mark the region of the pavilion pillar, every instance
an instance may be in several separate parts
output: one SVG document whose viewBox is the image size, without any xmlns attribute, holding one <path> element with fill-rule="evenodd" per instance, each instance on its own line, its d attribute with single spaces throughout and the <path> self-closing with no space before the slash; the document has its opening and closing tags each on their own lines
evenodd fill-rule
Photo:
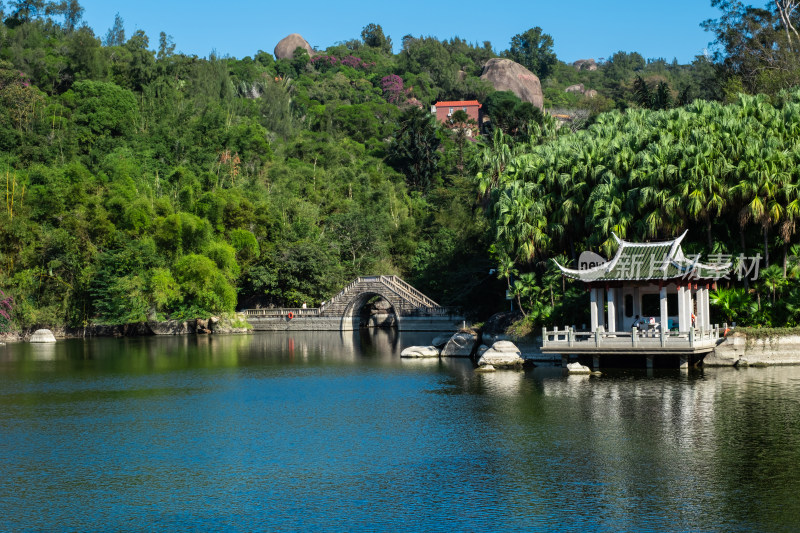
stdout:
<svg viewBox="0 0 800 533">
<path fill-rule="evenodd" d="M 599 289 L 593 287 L 590 290 L 590 317 L 591 327 L 590 332 L 596 332 L 598 325 L 598 295 Z"/>
<path fill-rule="evenodd" d="M 682 284 L 678 283 L 677 289 L 678 293 L 678 308 L 679 332 L 685 332 L 689 330 L 687 326 L 686 317 L 686 306 L 685 289 Z"/>
<path fill-rule="evenodd" d="M 607 288 L 608 296 L 608 332 L 616 332 L 616 321 L 615 288 Z"/>
<path fill-rule="evenodd" d="M 685 307 L 685 311 L 687 323 L 687 330 L 691 329 L 692 327 L 691 315 L 694 314 L 694 309 L 692 293 L 692 284 L 690 283 L 685 291 L 685 296 L 686 300 Z"/>
<path fill-rule="evenodd" d="M 706 321 L 705 326 L 706 329 L 709 330 L 711 329 L 710 315 L 710 297 L 709 293 L 710 289 L 710 285 L 706 282 L 704 289 L 704 299 L 703 303 L 704 307 L 704 316 Z"/>
<path fill-rule="evenodd" d="M 705 329 L 706 319 L 705 311 L 704 294 L 704 285 L 698 285 L 696 292 L 696 305 L 697 309 L 696 316 L 696 327 Z"/>
<path fill-rule="evenodd" d="M 605 317 L 604 294 L 603 289 L 600 288 L 596 288 L 596 297 L 598 309 L 598 327 L 601 326 L 605 327 Z"/>
<path fill-rule="evenodd" d="M 661 331 L 664 332 L 668 331 L 668 315 L 667 292 L 667 288 L 662 285 L 660 289 L 660 317 Z"/>
</svg>

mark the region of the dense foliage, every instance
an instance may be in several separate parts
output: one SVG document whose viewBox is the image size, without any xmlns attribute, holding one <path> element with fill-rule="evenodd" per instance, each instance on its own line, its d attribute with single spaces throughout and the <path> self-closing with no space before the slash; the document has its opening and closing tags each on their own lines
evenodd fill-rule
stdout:
<svg viewBox="0 0 800 533">
<path fill-rule="evenodd" d="M 488 259 L 479 252 L 488 246 L 482 212 L 472 209 L 473 188 L 464 168 L 474 144 L 439 126 L 408 100 L 432 98 L 468 91 L 470 83 L 486 94 L 492 89 L 476 82 L 480 67 L 475 66 L 466 84 L 434 67 L 437 53 L 450 65 L 450 53 L 460 50 L 480 62 L 490 51 L 458 41 L 406 40 L 406 59 L 392 55 L 391 42 L 378 25 L 365 26 L 361 41 L 333 47 L 312 59 L 299 51 L 291 60 L 276 60 L 265 52 L 241 59 L 179 55 L 170 37 L 162 33 L 156 51 L 141 30 L 127 38 L 119 15 L 103 41 L 79 23 L 82 9 L 73 1 L 66 13 L 54 3 L 15 3 L 0 29 L 0 167 L 6 187 L 5 204 L 0 213 L 0 286 L 15 300 L 12 317 L 16 327 L 130 323 L 155 318 L 201 317 L 251 306 L 315 304 L 331 296 L 355 276 L 370 273 L 399 273 L 446 303 L 459 304 L 492 287 Z M 405 71 L 397 64 L 414 61 Z M 447 283 L 439 274 L 450 271 Z"/>
<path fill-rule="evenodd" d="M 633 110 L 603 114 L 588 129 L 547 142 L 515 142 L 508 137 L 494 152 L 511 154 L 501 172 L 493 173 L 490 165 L 480 174 L 481 193 L 489 197 L 495 232 L 495 249 L 501 264 L 507 262 L 506 272 L 535 271 L 550 258 L 559 257 L 562 263 L 576 260 L 579 252 L 590 248 L 611 257 L 617 246 L 611 232 L 632 241 L 668 240 L 690 228 L 684 248 L 690 253 L 718 254 L 722 257 L 759 257 L 761 270 L 752 293 L 746 287 L 724 290 L 739 278 L 735 273 L 723 281 L 715 299 L 725 319 L 762 323 L 800 323 L 800 291 L 794 282 L 797 272 L 791 247 L 797 245 L 796 224 L 800 216 L 800 92 L 784 93 L 771 102 L 767 96 L 742 96 L 731 105 L 697 100 L 682 108 L 661 111 Z M 521 276 L 514 286 L 521 299 L 538 287 L 562 283 L 542 265 L 539 278 Z M 556 302 L 547 296 L 532 300 L 540 306 L 554 306 Z M 567 320 L 574 308 L 557 317 Z"/>
<path fill-rule="evenodd" d="M 312 55 L 299 47 L 291 58 L 277 60 L 263 50 L 243 59 L 179 55 L 170 36 L 161 32 L 156 46 L 142 30 L 127 36 L 119 14 L 102 40 L 80 22 L 83 11 L 77 0 L 54 2 L 13 2 L 0 27 L 0 169 L 6 184 L 5 208 L 0 210 L 0 287 L 4 291 L 3 319 L 14 326 L 117 324 L 156 318 L 202 317 L 250 306 L 317 304 L 355 276 L 368 273 L 398 273 L 444 304 L 465 304 L 484 314 L 502 307 L 506 287 L 533 323 L 556 319 L 578 323 L 585 295 L 555 274 L 548 259 L 558 255 L 566 262 L 584 247 L 611 253 L 610 231 L 632 239 L 668 238 L 689 225 L 698 226 L 688 246 L 733 254 L 759 252 L 781 271 L 755 286 L 730 288 L 731 314 L 754 300 L 759 321 L 797 322 L 793 277 L 792 247 L 795 241 L 798 95 L 780 90 L 794 85 L 795 66 L 787 52 L 800 44 L 782 11 L 791 1 L 760 10 L 718 0 L 724 17 L 706 23 L 721 45 L 719 54 L 684 65 L 620 51 L 590 67 L 559 62 L 551 38 L 538 26 L 511 37 L 508 50 L 496 52 L 491 44 L 405 35 L 394 55 L 392 41 L 376 23 L 365 26 L 360 36 Z M 542 77 L 546 111 L 566 115 L 571 127 L 559 126 L 552 116 L 506 92 L 497 92 L 479 76 L 486 60 L 499 55 L 519 61 Z M 439 125 L 427 111 L 436 100 L 480 99 L 491 120 L 478 126 L 461 116 Z M 752 43 L 766 35 L 777 70 L 753 75 Z M 767 96 L 738 96 L 741 91 L 765 91 Z"/>
</svg>

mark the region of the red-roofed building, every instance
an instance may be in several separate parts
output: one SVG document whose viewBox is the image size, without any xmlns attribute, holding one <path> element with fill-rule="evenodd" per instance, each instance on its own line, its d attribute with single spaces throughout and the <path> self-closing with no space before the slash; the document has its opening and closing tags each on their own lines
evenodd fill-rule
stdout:
<svg viewBox="0 0 800 533">
<path fill-rule="evenodd" d="M 462 110 L 479 125 L 481 124 L 481 111 L 482 105 L 475 99 L 470 101 L 448 101 L 438 102 L 432 106 L 432 112 L 435 112 L 437 120 L 443 123 L 447 123 L 451 116 L 458 110 Z"/>
</svg>

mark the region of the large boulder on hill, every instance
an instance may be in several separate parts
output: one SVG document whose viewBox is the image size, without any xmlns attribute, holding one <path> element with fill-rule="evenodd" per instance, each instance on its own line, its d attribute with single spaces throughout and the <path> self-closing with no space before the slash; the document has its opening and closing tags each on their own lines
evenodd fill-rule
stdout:
<svg viewBox="0 0 800 533">
<path fill-rule="evenodd" d="M 293 33 L 284 38 L 275 46 L 274 55 L 277 59 L 289 59 L 293 58 L 294 51 L 298 47 L 304 48 L 309 54 L 309 56 L 313 56 L 314 51 L 308 42 L 300 35 L 296 33 Z"/>
<path fill-rule="evenodd" d="M 580 84 L 571 85 L 565 89 L 565 92 L 572 93 L 578 93 L 582 94 L 585 92 L 585 88 L 584 84 Z"/>
<path fill-rule="evenodd" d="M 574 62 L 573 65 L 577 70 L 581 70 L 596 71 L 598 67 L 594 59 L 581 59 Z"/>
<path fill-rule="evenodd" d="M 511 91 L 522 100 L 528 102 L 541 109 L 543 108 L 543 94 L 540 80 L 536 75 L 521 65 L 509 59 L 493 58 L 485 64 L 480 78 L 489 81 L 497 91 Z"/>
</svg>

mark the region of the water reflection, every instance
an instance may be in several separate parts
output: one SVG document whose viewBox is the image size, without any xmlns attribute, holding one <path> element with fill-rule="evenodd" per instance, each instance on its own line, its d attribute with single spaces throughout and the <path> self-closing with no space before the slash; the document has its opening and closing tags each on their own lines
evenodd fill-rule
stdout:
<svg viewBox="0 0 800 533">
<path fill-rule="evenodd" d="M 559 367 L 477 374 L 464 359 L 400 359 L 403 346 L 429 343 L 432 334 L 375 332 L 308 333 L 77 340 L 44 347 L 22 344 L 0 347 L 0 496 L 0 530 L 101 530 L 138 528 L 272 530 L 332 529 L 501 530 L 791 531 L 800 521 L 800 412 L 800 368 L 718 369 L 699 371 L 609 371 L 600 376 L 566 376 Z"/>
</svg>

